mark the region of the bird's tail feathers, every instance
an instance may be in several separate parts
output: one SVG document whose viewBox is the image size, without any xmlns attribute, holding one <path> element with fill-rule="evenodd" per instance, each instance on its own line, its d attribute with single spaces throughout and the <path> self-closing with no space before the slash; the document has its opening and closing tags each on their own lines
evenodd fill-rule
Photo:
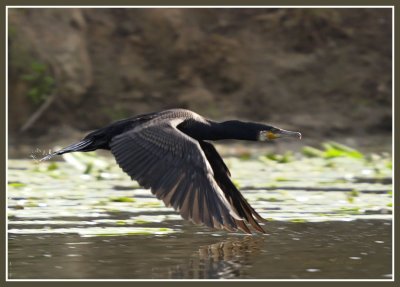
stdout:
<svg viewBox="0 0 400 287">
<path fill-rule="evenodd" d="M 93 141 L 92 139 L 83 139 L 83 140 L 77 143 L 75 143 L 66 147 L 62 149 L 52 153 L 40 159 L 40 161 L 44 161 L 48 160 L 57 155 L 61 155 L 67 153 L 80 151 L 81 152 L 90 151 L 95 150 L 90 147 L 92 145 Z"/>
</svg>

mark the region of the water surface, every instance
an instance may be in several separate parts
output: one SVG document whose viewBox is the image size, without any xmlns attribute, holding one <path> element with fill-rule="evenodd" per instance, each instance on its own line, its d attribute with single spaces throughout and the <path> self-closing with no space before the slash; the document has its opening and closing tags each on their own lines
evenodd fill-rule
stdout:
<svg viewBox="0 0 400 287">
<path fill-rule="evenodd" d="M 268 234 L 249 235 L 212 230 L 183 221 L 171 208 L 167 208 L 147 190 L 140 187 L 119 170 L 112 159 L 85 154 L 67 155 L 64 162 L 48 162 L 37 164 L 32 160 L 10 160 L 8 174 L 8 274 L 10 279 L 101 279 L 190 279 L 194 278 L 227 279 L 390 279 L 392 275 L 392 168 L 390 155 L 360 155 L 356 153 L 338 154 L 332 156 L 278 155 L 243 155 L 239 157 L 227 157 L 226 162 L 231 170 L 234 181 L 254 208 L 269 221 L 264 226 Z"/>
<path fill-rule="evenodd" d="M 364 279 L 368 278 L 387 279 L 391 277 L 391 225 L 389 221 L 375 220 L 358 220 L 350 222 L 293 223 L 272 222 L 267 228 L 268 233 L 264 235 L 248 236 L 240 234 L 215 233 L 187 224 L 179 225 L 181 232 L 172 235 L 160 236 L 152 235 L 134 236 L 84 237 L 74 234 L 10 235 L 9 254 L 9 278 L 61 278 L 154 279 L 217 279 L 221 278 L 240 279 L 282 279 L 341 278 Z"/>
</svg>

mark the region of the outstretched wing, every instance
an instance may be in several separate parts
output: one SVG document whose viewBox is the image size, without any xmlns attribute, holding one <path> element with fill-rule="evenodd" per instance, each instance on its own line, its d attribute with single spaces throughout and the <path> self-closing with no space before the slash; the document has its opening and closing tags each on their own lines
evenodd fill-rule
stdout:
<svg viewBox="0 0 400 287">
<path fill-rule="evenodd" d="M 236 187 L 230 179 L 230 174 L 229 170 L 216 150 L 214 146 L 210 143 L 204 141 L 200 141 L 200 145 L 206 156 L 206 157 L 212 168 L 214 173 L 214 178 L 221 189 L 224 193 L 230 204 L 238 215 L 252 225 L 256 230 L 260 232 L 265 233 L 263 229 L 255 219 L 262 221 L 266 221 L 254 210 Z M 243 221 L 236 221 L 238 227 L 249 233 L 251 232 Z"/>
<path fill-rule="evenodd" d="M 242 220 L 228 201 L 224 193 L 214 179 L 213 171 L 198 142 L 177 129 L 176 126 L 182 121 L 174 120 L 159 122 L 131 130 L 113 138 L 110 145 L 111 151 L 114 155 L 119 166 L 133 179 L 146 188 L 150 188 L 157 198 L 163 200 L 167 206 L 171 206 L 180 213 L 183 218 L 192 221 L 197 224 L 204 224 L 211 228 L 226 229 L 232 231 L 238 228 L 237 222 Z"/>
</svg>

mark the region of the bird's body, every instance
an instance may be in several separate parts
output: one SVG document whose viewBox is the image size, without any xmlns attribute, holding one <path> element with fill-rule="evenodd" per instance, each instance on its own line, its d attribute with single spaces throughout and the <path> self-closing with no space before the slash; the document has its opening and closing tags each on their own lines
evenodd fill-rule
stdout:
<svg viewBox="0 0 400 287">
<path fill-rule="evenodd" d="M 214 146 L 207 141 L 223 139 L 258 140 L 272 139 L 282 136 L 292 136 L 301 137 L 300 133 L 291 132 L 262 124 L 237 121 L 230 121 L 219 123 L 206 119 L 192 111 L 181 109 L 173 109 L 155 113 L 150 113 L 119 121 L 92 132 L 79 142 L 47 156 L 43 160 L 48 159 L 55 155 L 78 151 L 92 151 L 98 149 L 110 150 L 115 157 L 118 164 L 130 177 L 146 188 L 150 188 L 157 198 L 164 201 L 165 205 L 171 206 L 180 213 L 184 219 L 213 228 L 224 229 L 231 231 L 240 229 L 247 233 L 252 233 L 246 223 L 248 223 L 259 232 L 265 232 L 257 221 L 263 221 L 262 217 L 253 209 L 235 186 L 230 179 L 230 173 Z"/>
</svg>

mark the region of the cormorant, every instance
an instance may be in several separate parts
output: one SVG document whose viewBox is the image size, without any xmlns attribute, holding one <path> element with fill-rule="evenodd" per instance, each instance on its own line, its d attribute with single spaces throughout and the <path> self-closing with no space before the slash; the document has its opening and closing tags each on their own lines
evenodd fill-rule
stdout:
<svg viewBox="0 0 400 287">
<path fill-rule="evenodd" d="M 189 110 L 181 109 L 171 109 L 160 112 L 145 114 L 118 121 L 90 133 L 79 142 L 48 155 L 41 160 L 47 160 L 54 156 L 72 152 L 86 152 L 101 149 L 110 150 L 119 166 L 134 180 L 144 187 L 149 188 L 156 197 L 179 212 L 184 219 L 213 228 L 222 229 L 233 231 L 240 229 L 247 233 L 252 233 L 246 223 L 250 224 L 257 231 L 266 233 L 256 220 L 265 221 L 250 205 L 231 181 L 230 172 L 215 148 L 209 141 L 214 140 L 231 139 L 255 141 L 272 140 L 281 137 L 292 137 L 301 138 L 301 134 L 262 124 L 235 120 L 220 122 L 216 122 L 205 118 Z"/>
</svg>

